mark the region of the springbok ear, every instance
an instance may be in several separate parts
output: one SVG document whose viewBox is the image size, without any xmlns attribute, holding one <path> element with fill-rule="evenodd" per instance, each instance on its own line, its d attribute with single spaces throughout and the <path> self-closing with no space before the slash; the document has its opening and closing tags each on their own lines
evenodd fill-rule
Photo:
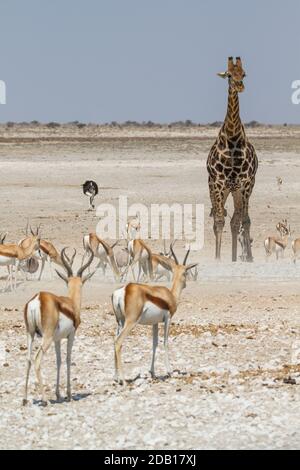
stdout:
<svg viewBox="0 0 300 470">
<path fill-rule="evenodd" d="M 186 271 L 189 271 L 190 269 L 194 269 L 193 268 L 198 266 L 200 264 L 198 263 L 194 263 L 190 265 L 189 264 L 186 268 Z"/>
<path fill-rule="evenodd" d="M 67 284 L 68 284 L 68 279 L 62 274 L 57 270 L 55 269 L 56 272 L 59 277 Z"/>
<path fill-rule="evenodd" d="M 84 277 L 83 277 L 82 282 L 83 286 L 90 278 L 91 280 L 91 277 L 95 274 L 96 270 L 95 271 L 89 274 Z"/>
<path fill-rule="evenodd" d="M 173 271 L 173 267 L 171 263 L 168 258 L 164 257 L 163 258 L 159 260 L 160 263 L 164 268 L 168 270 Z"/>
<path fill-rule="evenodd" d="M 228 72 L 224 72 L 220 73 L 217 73 L 218 76 L 224 79 L 228 78 Z"/>
</svg>

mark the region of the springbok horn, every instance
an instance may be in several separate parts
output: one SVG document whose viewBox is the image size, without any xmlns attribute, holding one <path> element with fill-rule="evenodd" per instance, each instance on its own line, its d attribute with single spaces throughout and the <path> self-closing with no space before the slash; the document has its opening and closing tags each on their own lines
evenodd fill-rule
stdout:
<svg viewBox="0 0 300 470">
<path fill-rule="evenodd" d="M 111 247 L 111 249 L 113 249 L 119 244 L 120 240 L 117 240 Z"/>
<path fill-rule="evenodd" d="M 90 249 L 90 252 L 91 254 L 89 259 L 86 264 L 81 267 L 78 271 L 77 273 L 77 277 L 82 277 L 83 273 L 91 264 L 94 258 L 94 255 L 92 251 Z"/>
<path fill-rule="evenodd" d="M 190 246 L 188 250 L 188 252 L 187 250 L 183 263 L 184 267 L 185 266 L 191 250 Z"/>
<path fill-rule="evenodd" d="M 65 256 L 67 260 L 67 261 L 71 268 L 72 268 L 73 264 L 76 254 L 76 248 L 75 250 L 74 248 L 73 253 L 71 260 L 65 251 Z"/>
<path fill-rule="evenodd" d="M 171 253 L 174 259 L 176 264 L 179 265 L 179 263 L 176 255 L 173 249 L 172 243 L 170 247 Z"/>
<path fill-rule="evenodd" d="M 61 273 L 57 270 L 55 268 L 55 270 L 57 274 L 61 279 L 67 283 L 68 283 L 68 278 Z"/>
<path fill-rule="evenodd" d="M 73 272 L 71 267 L 66 257 L 66 249 L 68 248 L 64 248 L 61 252 L 61 258 L 63 265 L 67 271 L 68 277 L 73 277 Z"/>
</svg>

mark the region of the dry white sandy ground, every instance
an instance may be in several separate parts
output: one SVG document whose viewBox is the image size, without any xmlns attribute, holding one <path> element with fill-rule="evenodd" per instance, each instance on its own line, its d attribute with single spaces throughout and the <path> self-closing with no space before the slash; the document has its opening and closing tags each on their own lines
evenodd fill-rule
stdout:
<svg viewBox="0 0 300 470">
<path fill-rule="evenodd" d="M 97 217 L 85 211 L 86 205 L 79 186 L 89 176 L 101 183 L 101 201 L 117 203 L 118 194 L 128 195 L 131 202 L 203 202 L 206 214 L 205 246 L 201 253 L 192 253 L 192 259 L 200 262 L 199 280 L 188 284 L 171 328 L 170 357 L 174 372 L 171 378 L 165 378 L 162 343 L 157 354 L 157 380 L 151 380 L 148 371 L 151 354 L 151 328 L 137 327 L 124 345 L 123 359 L 127 377 L 134 380 L 124 389 L 113 383 L 113 340 L 115 321 L 111 314 L 110 295 L 116 286 L 110 278 L 104 280 L 99 273 L 85 288 L 81 324 L 74 346 L 72 372 L 73 402 L 55 403 L 55 356 L 53 348 L 48 352 L 43 368 L 50 404 L 45 408 L 40 407 L 33 372 L 30 387 L 30 404 L 25 408 L 21 407 L 26 360 L 26 340 L 22 313 L 25 302 L 38 290 L 50 290 L 63 294 L 66 290 L 60 280 L 52 279 L 48 269 L 42 283 L 33 280 L 20 284 L 16 293 L 0 292 L 0 448 L 105 448 L 189 449 L 198 448 L 299 448 L 300 436 L 299 412 L 300 368 L 299 286 L 300 266 L 291 264 L 289 248 L 283 261 L 265 263 L 262 244 L 265 235 L 275 230 L 274 224 L 285 215 L 289 218 L 295 235 L 300 234 L 299 205 L 300 174 L 299 131 L 265 129 L 253 137 L 259 150 L 260 166 L 252 207 L 255 262 L 250 265 L 230 263 L 230 240 L 228 226 L 224 238 L 223 262 L 217 265 L 213 261 L 213 241 L 205 171 L 203 167 L 213 132 L 196 136 L 136 136 L 132 131 L 121 138 L 117 136 L 84 142 L 20 141 L 3 130 L 0 151 L 1 175 L 1 231 L 8 230 L 10 241 L 20 238 L 29 215 L 33 224 L 42 222 L 45 236 L 62 248 L 65 240 L 82 254 L 81 241 L 82 234 L 95 228 Z M 276 188 L 276 176 L 283 176 L 284 184 L 281 192 Z M 62 386 L 65 386 L 65 369 L 62 370 Z M 158 248 L 160 243 L 152 241 L 152 246 Z M 182 243 L 178 251 L 183 254 Z"/>
</svg>

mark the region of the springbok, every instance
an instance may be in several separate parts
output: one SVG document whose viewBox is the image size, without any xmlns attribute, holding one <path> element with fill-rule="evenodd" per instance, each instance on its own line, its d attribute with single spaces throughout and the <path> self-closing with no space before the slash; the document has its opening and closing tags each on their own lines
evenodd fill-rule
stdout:
<svg viewBox="0 0 300 470">
<path fill-rule="evenodd" d="M 123 282 L 126 278 L 128 272 L 130 260 L 129 252 L 127 247 L 122 247 L 115 252 L 115 259 L 119 273 L 120 273 L 120 280 Z"/>
<path fill-rule="evenodd" d="M 31 258 L 35 251 L 39 249 L 40 240 L 39 227 L 35 234 L 32 230 L 32 235 L 29 239 L 28 245 L 25 247 L 15 244 L 0 245 L 0 266 L 7 266 L 10 271 L 9 277 L 10 279 L 11 290 L 13 290 L 13 266 L 15 269 L 14 283 L 14 287 L 16 290 L 17 282 L 17 274 L 21 263 Z"/>
<path fill-rule="evenodd" d="M 96 269 L 101 267 L 104 277 L 106 273 L 107 264 L 110 265 L 114 275 L 116 281 L 119 281 L 120 275 L 116 262 L 114 254 L 114 248 L 120 241 L 116 241 L 111 247 L 107 242 L 97 236 L 96 233 L 91 233 L 83 237 L 83 246 L 85 251 L 83 259 L 83 262 L 90 249 L 93 253 L 95 258 L 98 258 L 99 261 Z"/>
<path fill-rule="evenodd" d="M 63 262 L 62 261 L 61 256 L 55 247 L 52 243 L 46 240 L 41 240 L 40 243 L 41 268 L 38 280 L 41 280 L 45 265 L 46 261 L 48 261 L 49 262 L 51 275 L 52 275 L 52 263 L 53 263 L 59 266 L 63 266 Z"/>
<path fill-rule="evenodd" d="M 129 217 L 127 221 L 126 228 L 127 239 L 130 240 L 138 239 L 140 238 L 140 234 L 141 226 L 139 215 L 135 215 L 137 216 Z"/>
<path fill-rule="evenodd" d="M 163 255 L 159 254 L 152 253 L 152 257 L 151 255 L 152 260 L 153 280 L 158 281 L 160 281 L 164 276 L 168 282 L 171 280 L 172 269 L 174 262 L 175 264 L 174 260 Z M 144 270 L 146 265 L 142 265 L 142 269 Z M 146 271 L 144 274 L 146 275 Z"/>
<path fill-rule="evenodd" d="M 52 262 L 59 266 L 63 266 L 61 258 L 59 253 L 55 247 L 52 243 L 46 240 L 41 239 L 39 249 L 39 257 L 41 261 L 41 267 L 39 276 L 37 280 L 41 280 L 42 276 L 45 266 L 46 261 L 49 261 L 51 274 L 52 276 Z M 24 248 L 28 246 L 30 242 L 30 238 L 26 237 L 19 242 L 19 245 Z M 32 258 L 33 261 L 37 261 L 37 256 Z M 27 268 L 24 269 L 28 272 Z"/>
<path fill-rule="evenodd" d="M 276 227 L 277 231 L 280 233 L 280 238 L 272 237 L 271 236 L 266 238 L 264 243 L 266 254 L 266 260 L 274 253 L 276 254 L 276 259 L 283 258 L 284 256 L 284 252 L 288 244 L 289 239 L 291 235 L 291 231 L 290 226 L 288 226 L 287 220 L 283 220 L 283 221 L 278 223 Z"/>
<path fill-rule="evenodd" d="M 171 279 L 172 270 L 175 264 L 175 262 L 172 257 L 171 246 L 174 250 L 174 247 L 176 240 L 171 243 L 169 251 L 166 250 L 166 243 L 164 239 L 164 246 L 163 251 L 158 254 L 152 252 L 152 261 L 153 279 L 156 281 L 160 281 L 164 276 L 169 283 Z M 144 271 L 145 276 L 146 274 L 145 269 L 145 265 L 142 263 L 142 268 Z M 163 261 L 167 261 L 167 265 L 165 262 Z M 191 272 L 189 270 L 189 275 Z"/>
<path fill-rule="evenodd" d="M 94 256 L 91 252 L 88 261 L 78 271 L 74 276 L 72 267 L 76 253 L 76 249 L 71 259 L 66 256 L 66 247 L 61 251 L 61 257 L 62 263 L 68 276 L 56 271 L 59 276 L 68 286 L 68 297 L 59 296 L 48 292 L 40 292 L 33 297 L 25 306 L 24 313 L 24 317 L 27 335 L 28 352 L 27 353 L 27 365 L 23 405 L 28 404 L 28 383 L 32 360 L 32 352 L 34 339 L 36 334 L 42 337 L 42 343 L 38 350 L 34 360 L 35 371 L 41 394 L 43 407 L 47 405 L 46 397 L 41 374 L 41 365 L 42 359 L 52 343 L 55 343 L 57 370 L 56 393 L 57 400 L 60 400 L 61 339 L 67 339 L 67 400 L 71 401 L 71 354 L 75 335 L 80 323 L 80 316 L 82 293 L 82 288 L 86 281 L 91 278 L 94 272 L 84 277 L 83 273 L 92 263 Z"/>
<path fill-rule="evenodd" d="M 148 279 L 153 280 L 152 252 L 151 250 L 143 240 L 139 239 L 135 239 L 128 242 L 128 249 L 131 259 L 130 264 L 134 280 L 135 280 L 135 276 L 133 268 L 134 264 L 138 263 L 138 274 L 137 281 L 139 282 L 142 271 L 143 271 L 145 275 Z"/>
<path fill-rule="evenodd" d="M 166 250 L 166 245 L 164 239 L 164 251 L 159 253 L 161 254 L 157 260 L 158 255 L 152 254 L 153 267 L 153 271 L 156 281 L 159 281 L 162 277 L 166 277 L 168 282 L 171 280 L 171 276 L 173 268 L 174 268 L 175 262 L 172 257 L 171 246 L 174 251 L 174 247 L 176 240 L 171 243 L 169 251 Z M 197 281 L 199 273 L 198 268 L 198 263 L 194 268 L 190 269 L 187 274 L 187 280 L 192 281 Z M 167 259 L 169 266 L 168 268 L 163 266 L 161 262 L 161 256 Z M 156 264 L 157 261 L 157 266 Z"/>
<path fill-rule="evenodd" d="M 168 376 L 171 372 L 168 355 L 168 340 L 170 323 L 177 309 L 182 290 L 186 287 L 186 279 L 188 271 L 196 266 L 196 264 L 186 265 L 190 250 L 186 254 L 185 258 L 182 265 L 180 265 L 172 247 L 171 249 L 175 262 L 173 269 L 173 283 L 171 289 L 160 286 L 151 286 L 143 284 L 131 283 L 119 289 L 115 290 L 112 296 L 112 304 L 117 323 L 117 329 L 115 343 L 115 379 L 119 382 L 125 384 L 124 375 L 121 360 L 121 349 L 124 340 L 137 324 L 148 325 L 152 325 L 153 333 L 153 343 L 152 358 L 150 372 L 153 378 L 155 375 L 155 355 L 158 342 L 158 327 L 159 323 L 164 323 L 164 334 L 165 364 Z M 169 263 L 165 260 L 166 265 Z"/>
<path fill-rule="evenodd" d="M 152 262 L 153 280 L 158 281 L 165 277 L 166 277 L 167 281 L 171 281 L 172 268 L 171 266 L 174 262 L 169 253 L 168 254 L 165 249 L 163 254 L 161 251 L 158 255 L 153 253 L 151 255 Z M 115 257 L 117 265 L 121 275 L 121 280 L 124 281 L 128 272 L 130 265 L 130 260 L 128 248 L 125 247 L 116 253 Z M 146 263 L 142 263 L 141 266 L 144 275 L 147 279 L 148 267 Z M 167 267 L 160 262 L 163 257 L 163 259 L 167 258 L 168 263 Z M 188 273 L 191 274 L 191 271 Z"/>
</svg>

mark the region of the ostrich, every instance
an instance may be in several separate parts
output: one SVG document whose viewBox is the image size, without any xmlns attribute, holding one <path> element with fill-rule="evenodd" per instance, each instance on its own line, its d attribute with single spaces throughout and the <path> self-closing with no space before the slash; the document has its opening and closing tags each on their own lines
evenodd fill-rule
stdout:
<svg viewBox="0 0 300 470">
<path fill-rule="evenodd" d="M 87 210 L 93 210 L 95 207 L 93 203 L 95 197 L 98 193 L 98 185 L 93 181 L 87 181 L 82 185 L 83 189 L 83 192 L 85 195 L 89 197 L 89 209 Z"/>
</svg>

